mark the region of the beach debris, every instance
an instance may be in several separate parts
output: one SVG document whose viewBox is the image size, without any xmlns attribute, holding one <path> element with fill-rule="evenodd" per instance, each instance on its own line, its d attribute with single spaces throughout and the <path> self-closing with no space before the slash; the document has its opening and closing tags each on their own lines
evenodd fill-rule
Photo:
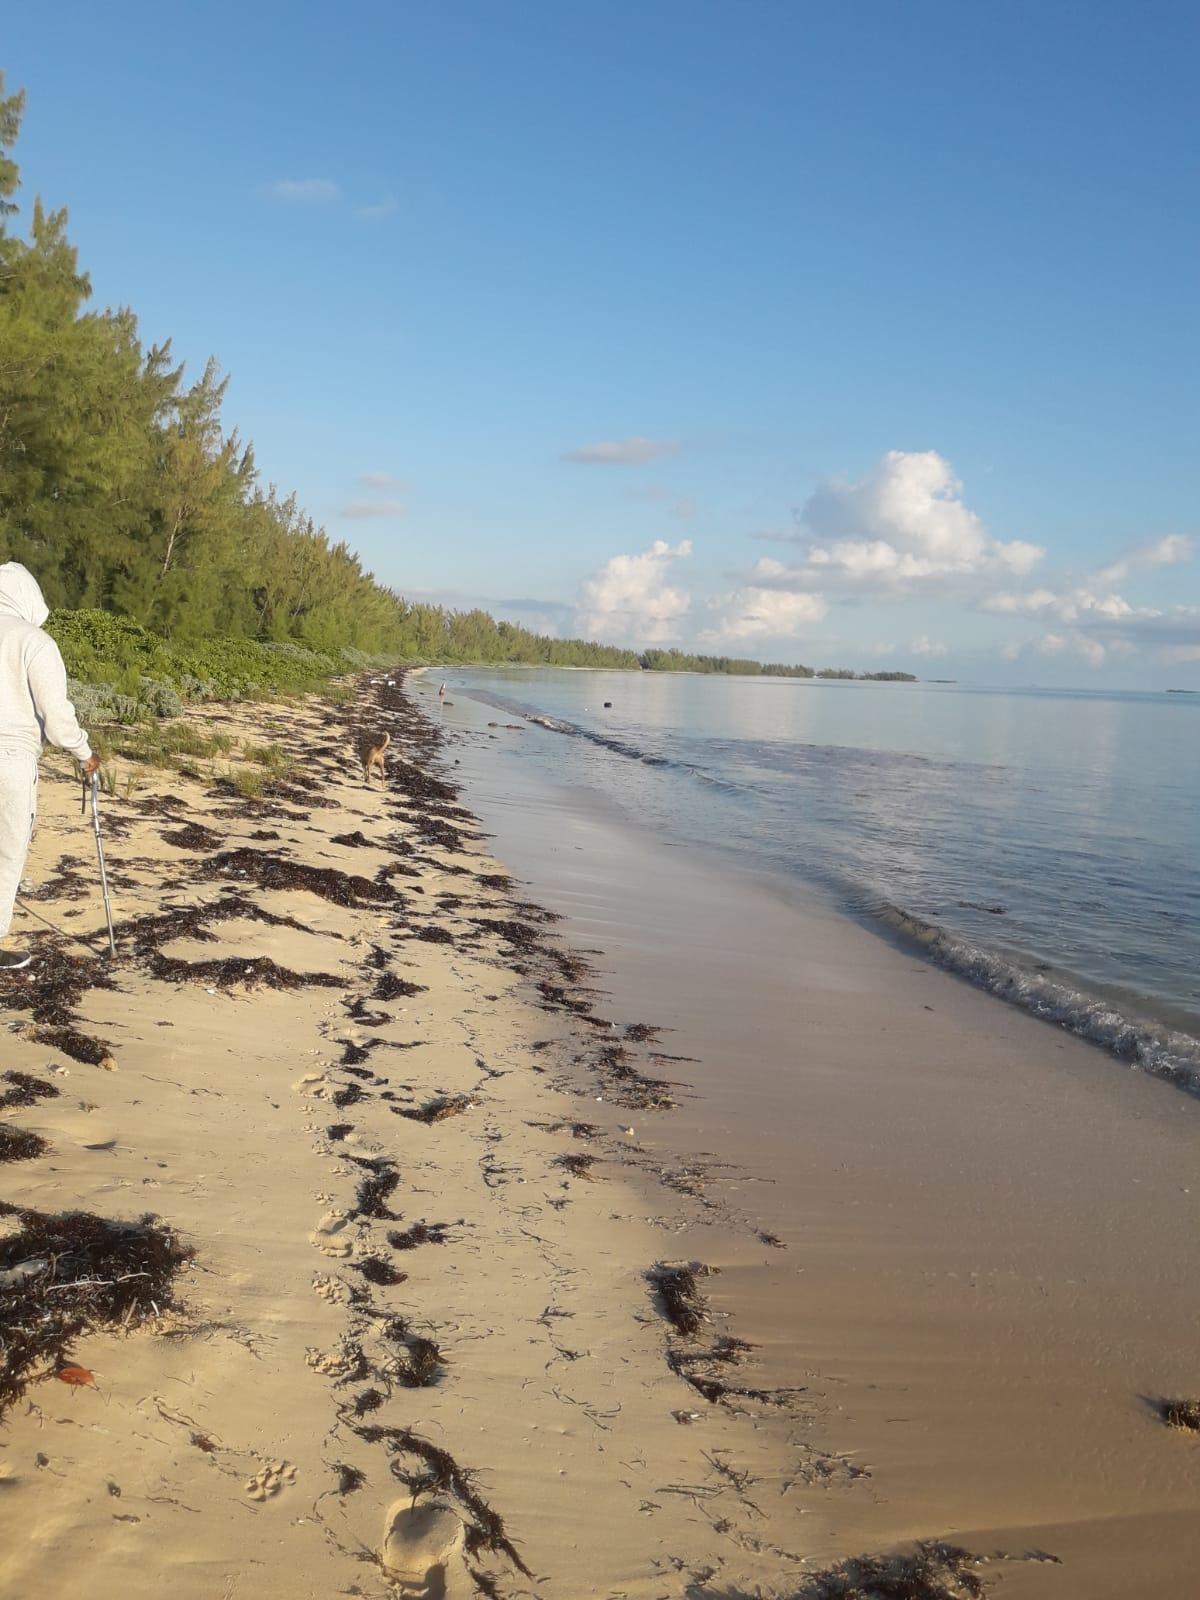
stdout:
<svg viewBox="0 0 1200 1600">
<path fill-rule="evenodd" d="M 366 1483 L 366 1475 L 361 1469 L 344 1463 L 337 1463 L 333 1469 L 337 1475 L 337 1494 L 343 1495 L 355 1492 Z"/>
<path fill-rule="evenodd" d="M 289 991 L 305 987 L 343 988 L 344 979 L 332 974 L 320 972 L 301 973 L 279 965 L 269 957 L 233 957 L 203 961 L 189 961 L 155 952 L 150 956 L 150 967 L 154 976 L 162 981 L 178 983 L 197 983 L 208 986 L 208 993 L 227 992 L 236 987 L 251 989 L 264 988 Z"/>
<path fill-rule="evenodd" d="M 372 998 L 385 1001 L 411 997 L 426 991 L 426 986 L 404 979 L 390 971 L 382 973 L 372 992 Z"/>
<path fill-rule="evenodd" d="M 40 1099 L 58 1097 L 61 1091 L 55 1086 L 24 1072 L 13 1070 L 3 1073 L 4 1080 L 13 1086 L 0 1094 L 0 1109 L 21 1106 L 31 1106 Z"/>
<path fill-rule="evenodd" d="M 203 875 L 215 878 L 244 878 L 264 889 L 301 890 L 315 894 L 335 904 L 350 908 L 395 903 L 401 895 L 390 885 L 330 868 L 318 868 L 288 860 L 276 854 L 243 847 L 213 856 L 202 868 Z"/>
<path fill-rule="evenodd" d="M 22 1030 L 23 1036 L 33 1042 L 51 1046 L 70 1058 L 81 1063 L 100 1067 L 109 1071 L 116 1070 L 117 1065 L 112 1046 L 107 1040 L 89 1037 L 71 1026 L 32 1026 Z"/>
<path fill-rule="evenodd" d="M 591 1169 L 595 1165 L 597 1158 L 589 1154 L 581 1153 L 565 1153 L 554 1158 L 553 1165 L 563 1168 L 573 1176 L 578 1178 L 591 1180 L 593 1176 Z"/>
<path fill-rule="evenodd" d="M 1200 1399 L 1164 1399 L 1157 1403 L 1161 1418 L 1170 1427 L 1185 1431 L 1200 1432 Z"/>
<path fill-rule="evenodd" d="M 21 1395 L 32 1371 L 49 1364 L 56 1371 L 73 1366 L 68 1347 L 92 1328 L 136 1329 L 175 1307 L 173 1280 L 194 1253 L 170 1228 L 150 1214 L 133 1223 L 113 1220 L 80 1210 L 53 1215 L 0 1202 L 0 1216 L 16 1220 L 16 1228 L 0 1237 L 0 1415 Z M 5 1280 L 15 1267 L 23 1269 L 31 1262 L 41 1263 L 41 1271 L 23 1272 L 16 1282 Z"/>
<path fill-rule="evenodd" d="M 163 830 L 160 834 L 162 841 L 176 848 L 192 851 L 210 851 L 218 849 L 224 841 L 222 836 L 199 824 L 191 822 L 176 829 Z"/>
<path fill-rule="evenodd" d="M 425 1244 L 440 1245 L 446 1243 L 446 1237 L 450 1224 L 427 1224 L 423 1220 L 410 1225 L 407 1229 L 390 1231 L 387 1235 L 387 1242 L 394 1249 L 403 1251 L 413 1249 Z"/>
<path fill-rule="evenodd" d="M 408 1274 L 399 1270 L 383 1258 L 371 1255 L 350 1263 L 353 1269 L 361 1273 L 368 1283 L 381 1287 L 395 1286 L 407 1280 Z"/>
<path fill-rule="evenodd" d="M 89 1369 L 80 1365 L 70 1364 L 58 1368 L 54 1375 L 59 1380 L 71 1386 L 81 1386 L 94 1385 L 96 1381 L 94 1373 Z"/>
<path fill-rule="evenodd" d="M 48 1142 L 36 1134 L 29 1131 L 12 1127 L 6 1124 L 0 1124 L 0 1164 L 32 1159 L 44 1153 L 49 1147 Z"/>
<path fill-rule="evenodd" d="M 439 1347 L 433 1340 L 412 1333 L 403 1318 L 393 1318 L 385 1331 L 385 1336 L 399 1347 L 400 1353 L 397 1359 L 389 1365 L 388 1375 L 407 1388 L 430 1387 L 437 1383 L 445 1363 Z"/>
<path fill-rule="evenodd" d="M 392 1106 L 394 1114 L 428 1125 L 462 1114 L 475 1107 L 476 1101 L 469 1095 L 462 1094 L 450 1096 L 441 1095 L 435 1097 L 419 1108 Z"/>
<path fill-rule="evenodd" d="M 658 1296 L 663 1313 L 679 1333 L 689 1337 L 697 1332 L 702 1325 L 710 1320 L 707 1304 L 698 1287 L 698 1278 L 714 1275 L 714 1270 L 699 1261 L 685 1264 L 659 1263 L 646 1274 Z"/>
<path fill-rule="evenodd" d="M 984 1583 L 976 1569 L 983 1559 L 960 1547 L 937 1541 L 920 1542 L 913 1551 L 881 1556 L 853 1557 L 824 1572 L 813 1575 L 798 1592 L 795 1600 L 975 1600 L 984 1593 Z"/>
<path fill-rule="evenodd" d="M 385 1202 L 398 1186 L 400 1177 L 393 1163 L 385 1158 L 356 1158 L 360 1166 L 369 1169 L 358 1185 L 355 1207 L 351 1213 L 352 1218 L 369 1218 L 375 1220 L 399 1221 L 399 1216 L 388 1208 Z"/>
</svg>

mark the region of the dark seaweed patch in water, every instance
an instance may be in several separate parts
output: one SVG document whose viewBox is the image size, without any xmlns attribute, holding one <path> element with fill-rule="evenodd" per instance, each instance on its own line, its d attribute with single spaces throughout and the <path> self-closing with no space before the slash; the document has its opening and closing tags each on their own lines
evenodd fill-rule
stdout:
<svg viewBox="0 0 1200 1600">
<path fill-rule="evenodd" d="M 90 1037 L 69 1026 L 47 1027 L 43 1026 L 29 1029 L 25 1036 L 33 1041 L 51 1046 L 75 1061 L 85 1064 L 104 1067 L 114 1061 L 113 1048 L 108 1041 Z"/>
<path fill-rule="evenodd" d="M 261 987 L 289 991 L 307 987 L 342 987 L 344 980 L 329 973 L 299 973 L 281 966 L 268 957 L 237 957 L 191 962 L 178 958 L 170 958 L 156 952 L 149 958 L 152 974 L 163 981 L 179 983 L 189 982 L 206 984 L 225 992 L 239 986 L 253 989 Z"/>
<path fill-rule="evenodd" d="M 1178 1429 L 1200 1433 L 1200 1400 L 1192 1399 L 1164 1400 L 1157 1403 L 1162 1420 L 1170 1426 Z"/>
<path fill-rule="evenodd" d="M 361 1273 L 368 1283 L 378 1286 L 393 1286 L 404 1282 L 408 1275 L 397 1269 L 381 1257 L 369 1256 L 349 1264 Z"/>
<path fill-rule="evenodd" d="M 0 1203 L 0 1215 L 19 1218 L 19 1229 L 0 1238 L 0 1415 L 20 1396 L 33 1368 L 67 1364 L 70 1344 L 94 1327 L 134 1329 L 175 1305 L 172 1288 L 175 1275 L 194 1253 L 171 1230 L 149 1214 L 136 1223 L 123 1223 L 81 1211 L 53 1215 Z M 3 1275 L 14 1267 L 36 1267 L 15 1283 L 4 1283 Z"/>
<path fill-rule="evenodd" d="M 387 1235 L 387 1241 L 392 1248 L 404 1251 L 413 1249 L 426 1244 L 440 1245 L 445 1243 L 449 1224 L 428 1224 L 423 1221 L 418 1221 L 404 1230 L 392 1230 Z"/>
<path fill-rule="evenodd" d="M 192 821 L 175 830 L 162 831 L 159 836 L 164 842 L 176 848 L 193 851 L 206 851 L 218 849 L 224 841 L 222 836 Z"/>
<path fill-rule="evenodd" d="M 4 1163 L 32 1159 L 40 1155 L 49 1148 L 46 1141 L 34 1133 L 0 1123 L 0 1163 Z"/>
<path fill-rule="evenodd" d="M 934 1541 L 920 1543 L 912 1553 L 854 1557 L 810 1578 L 798 1592 L 794 1600 L 975 1600 L 984 1593 L 983 1581 L 975 1570 L 980 1560 L 961 1547 Z"/>
<path fill-rule="evenodd" d="M 677 1331 L 685 1336 L 692 1336 L 709 1318 L 706 1303 L 698 1287 L 698 1277 L 712 1275 L 712 1269 L 701 1263 L 679 1264 L 659 1263 L 647 1275 L 658 1296 L 661 1310 Z"/>
<path fill-rule="evenodd" d="M 383 972 L 378 980 L 372 992 L 372 998 L 385 1002 L 401 998 L 408 998 L 427 991 L 426 986 L 403 979 L 391 972 Z"/>
<path fill-rule="evenodd" d="M 14 1086 L 0 1094 L 0 1108 L 34 1105 L 39 1099 L 59 1097 L 61 1091 L 55 1086 L 21 1071 L 12 1070 L 4 1073 L 4 1080 Z"/>
<path fill-rule="evenodd" d="M 390 884 L 328 868 L 316 868 L 261 851 L 241 848 L 220 854 L 204 864 L 203 875 L 215 878 L 243 877 L 265 889 L 304 890 L 344 907 L 393 903 L 401 897 Z"/>
<path fill-rule="evenodd" d="M 428 1125 L 462 1114 L 474 1107 L 475 1101 L 467 1095 L 437 1096 L 418 1108 L 409 1108 L 393 1107 L 393 1112 L 408 1119 Z"/>
</svg>

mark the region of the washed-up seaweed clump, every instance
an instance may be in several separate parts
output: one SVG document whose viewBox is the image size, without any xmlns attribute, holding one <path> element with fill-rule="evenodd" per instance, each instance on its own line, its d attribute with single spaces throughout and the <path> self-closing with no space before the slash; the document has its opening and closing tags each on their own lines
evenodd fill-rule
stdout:
<svg viewBox="0 0 1200 1600">
<path fill-rule="evenodd" d="M 412 1388 L 430 1387 L 438 1383 L 445 1360 L 436 1342 L 423 1336 L 412 1333 L 404 1319 L 396 1317 L 390 1320 L 384 1331 L 384 1336 L 397 1347 L 398 1355 L 389 1368 L 389 1375 L 403 1387 Z"/>
<path fill-rule="evenodd" d="M 984 1593 L 983 1581 L 976 1569 L 980 1561 L 964 1548 L 936 1541 L 920 1543 L 913 1552 L 879 1556 L 860 1556 L 845 1561 L 833 1568 L 813 1576 L 796 1595 L 795 1600 L 975 1600 Z"/>
<path fill-rule="evenodd" d="M 1163 1421 L 1173 1428 L 1194 1432 L 1200 1432 L 1200 1399 L 1165 1399 L 1157 1403 Z"/>
<path fill-rule="evenodd" d="M 356 1218 L 363 1217 L 376 1220 L 399 1221 L 399 1217 L 387 1207 L 386 1202 L 399 1185 L 400 1177 L 394 1166 L 385 1159 L 361 1159 L 358 1164 L 368 1169 L 358 1186 L 355 1207 L 351 1215 Z"/>
<path fill-rule="evenodd" d="M 35 1104 L 39 1099 L 59 1097 L 60 1090 L 55 1086 L 24 1072 L 14 1070 L 3 1073 L 4 1080 L 12 1086 L 0 1094 L 0 1110 L 18 1106 L 25 1107 Z"/>
<path fill-rule="evenodd" d="M 132 1330 L 175 1306 L 173 1286 L 177 1274 L 194 1252 L 152 1214 L 130 1224 L 83 1212 L 48 1214 L 0 1203 L 0 1215 L 19 1219 L 19 1228 L 0 1238 L 0 1415 L 19 1398 L 31 1375 L 39 1368 L 58 1369 L 69 1362 L 70 1345 L 90 1329 L 104 1327 Z"/>
<path fill-rule="evenodd" d="M 596 1162 L 597 1158 L 591 1155 L 582 1153 L 566 1153 L 555 1158 L 553 1164 L 566 1170 L 573 1176 L 583 1179 L 590 1179 L 592 1175 L 592 1169 Z"/>
<path fill-rule="evenodd" d="M 428 1125 L 462 1114 L 474 1107 L 475 1101 L 468 1095 L 436 1096 L 421 1107 L 393 1107 L 394 1114 Z"/>
<path fill-rule="evenodd" d="M 404 979 L 391 972 L 382 972 L 372 992 L 372 998 L 385 1002 L 401 998 L 408 998 L 427 991 L 426 986 Z"/>
<path fill-rule="evenodd" d="M 408 1275 L 396 1268 L 382 1257 L 374 1256 L 367 1256 L 349 1264 L 356 1270 L 370 1283 L 376 1286 L 384 1287 L 397 1285 L 405 1281 Z"/>
<path fill-rule="evenodd" d="M 391 1472 L 414 1496 L 452 1494 L 471 1520 L 466 1535 L 467 1552 L 474 1557 L 485 1550 L 504 1555 L 518 1571 L 527 1577 L 532 1575 L 509 1537 L 502 1518 L 482 1497 L 475 1486 L 473 1475 L 461 1467 L 447 1451 L 407 1429 L 367 1426 L 358 1429 L 359 1434 L 367 1443 L 384 1443 L 392 1454 Z"/>
<path fill-rule="evenodd" d="M 165 843 L 176 848 L 193 851 L 208 851 L 218 849 L 223 842 L 222 836 L 197 823 L 190 822 L 176 829 L 161 831 L 160 836 Z"/>
<path fill-rule="evenodd" d="M 80 957 L 70 954 L 59 944 L 46 937 L 34 940 L 34 954 L 30 966 L 15 973 L 0 974 L 0 1003 L 8 1009 L 28 1013 L 36 1022 L 52 1025 L 67 1025 L 75 1019 L 75 1009 L 83 996 L 92 989 L 112 989 L 115 985 L 104 964 L 95 957 Z"/>
<path fill-rule="evenodd" d="M 36 1158 L 49 1148 L 47 1142 L 39 1136 L 31 1132 L 0 1123 L 0 1164 Z"/>
<path fill-rule="evenodd" d="M 275 854 L 243 847 L 221 853 L 204 864 L 204 875 L 215 878 L 243 877 L 264 889 L 281 890 L 301 890 L 315 894 L 337 905 L 350 908 L 395 903 L 401 896 L 390 884 L 329 868 L 319 868 L 288 860 Z"/>
<path fill-rule="evenodd" d="M 449 1225 L 440 1223 L 428 1224 L 422 1220 L 415 1223 L 403 1230 L 391 1230 L 387 1235 L 387 1242 L 394 1249 L 404 1251 L 410 1250 L 426 1244 L 440 1245 L 445 1243 Z"/>
<path fill-rule="evenodd" d="M 149 959 L 153 976 L 163 981 L 178 983 L 199 983 L 224 991 L 239 987 L 253 989 L 262 988 L 289 991 L 305 987 L 342 987 L 344 980 L 335 975 L 321 972 L 300 973 L 280 965 L 268 957 L 232 957 L 202 961 L 189 961 L 155 952 Z"/>
<path fill-rule="evenodd" d="M 701 1263 L 679 1264 L 659 1263 L 646 1274 L 657 1295 L 663 1313 L 680 1334 L 691 1337 L 709 1318 L 707 1305 L 699 1289 L 698 1277 L 712 1275 L 712 1269 Z"/>
<path fill-rule="evenodd" d="M 450 931 L 436 924 L 429 924 L 415 931 L 414 937 L 425 942 L 441 944 L 454 944 L 454 938 Z"/>
<path fill-rule="evenodd" d="M 112 1044 L 105 1040 L 89 1036 L 70 1026 L 36 1026 L 26 1030 L 25 1037 L 34 1042 L 51 1046 L 70 1058 L 83 1064 L 111 1068 L 115 1063 Z"/>
<path fill-rule="evenodd" d="M 472 916 L 468 920 L 482 931 L 493 934 L 511 948 L 527 951 L 537 950 L 540 943 L 540 936 L 537 930 L 515 920 L 494 919 Z"/>
</svg>

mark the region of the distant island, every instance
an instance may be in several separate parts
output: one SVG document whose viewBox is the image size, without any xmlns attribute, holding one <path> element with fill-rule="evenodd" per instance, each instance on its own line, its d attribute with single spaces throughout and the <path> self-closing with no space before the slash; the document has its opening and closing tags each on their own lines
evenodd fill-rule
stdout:
<svg viewBox="0 0 1200 1600">
<path fill-rule="evenodd" d="M 1188 688 L 1168 688 L 1165 692 L 1168 694 L 1195 695 L 1200 692 L 1194 689 Z"/>
</svg>

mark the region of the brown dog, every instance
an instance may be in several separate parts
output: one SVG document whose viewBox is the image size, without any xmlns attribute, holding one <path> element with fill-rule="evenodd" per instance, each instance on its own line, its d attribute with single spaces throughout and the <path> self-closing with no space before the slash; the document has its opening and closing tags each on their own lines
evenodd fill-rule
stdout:
<svg viewBox="0 0 1200 1600">
<path fill-rule="evenodd" d="M 390 734 L 386 732 L 380 735 L 369 737 L 363 741 L 360 752 L 364 773 L 364 782 L 369 784 L 373 771 L 377 771 L 381 779 L 386 779 L 385 753 L 390 744 Z"/>
</svg>

